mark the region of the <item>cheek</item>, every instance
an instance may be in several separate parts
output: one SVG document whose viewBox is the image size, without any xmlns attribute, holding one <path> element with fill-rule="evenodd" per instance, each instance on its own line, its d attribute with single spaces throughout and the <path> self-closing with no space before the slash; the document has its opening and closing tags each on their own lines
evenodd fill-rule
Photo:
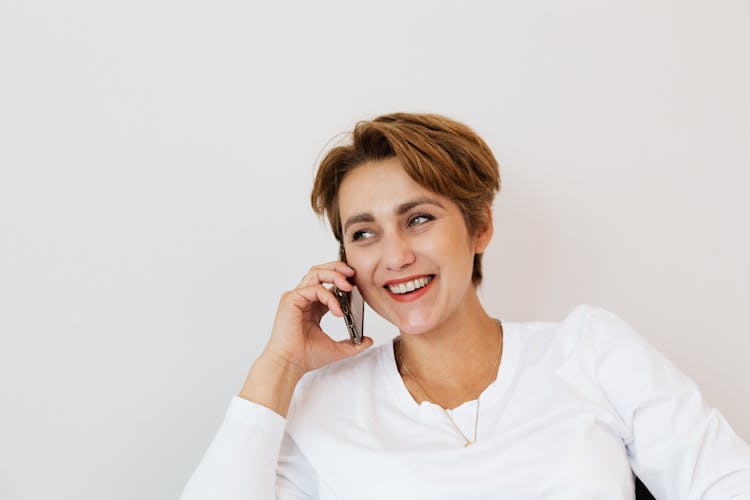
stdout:
<svg viewBox="0 0 750 500">
<path fill-rule="evenodd" d="M 436 238 L 428 238 L 421 241 L 417 251 L 423 255 L 428 256 L 439 261 L 444 264 L 458 264 L 468 259 L 473 261 L 473 251 L 469 240 L 465 233 L 458 231 L 449 232 L 447 231 Z"/>
<path fill-rule="evenodd" d="M 473 267 L 474 255 L 472 243 L 464 232 L 457 231 L 446 234 L 446 236 L 437 240 L 433 240 L 428 254 L 434 256 L 441 267 L 443 275 L 457 286 L 462 286 L 464 282 L 470 281 Z"/>
<path fill-rule="evenodd" d="M 373 259 L 366 252 L 361 249 L 354 249 L 350 248 L 346 250 L 347 264 L 356 271 L 355 280 L 358 284 L 361 282 L 363 287 L 368 285 L 372 278 Z"/>
<path fill-rule="evenodd" d="M 374 260 L 360 250 L 357 252 L 352 252 L 348 259 L 348 265 L 356 271 L 355 282 L 365 302 L 379 314 L 381 314 L 376 305 L 372 300 L 375 295 L 374 270 L 375 265 Z"/>
</svg>

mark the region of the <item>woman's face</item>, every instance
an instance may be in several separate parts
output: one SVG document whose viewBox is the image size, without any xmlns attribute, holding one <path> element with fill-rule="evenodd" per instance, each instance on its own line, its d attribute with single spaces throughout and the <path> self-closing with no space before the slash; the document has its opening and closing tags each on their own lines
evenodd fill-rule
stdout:
<svg viewBox="0 0 750 500">
<path fill-rule="evenodd" d="M 408 176 L 396 158 L 363 164 L 346 174 L 337 192 L 347 263 L 356 270 L 356 284 L 370 307 L 405 333 L 419 333 L 431 330 L 441 324 L 475 293 L 471 278 L 475 253 L 483 251 L 489 241 L 490 229 L 470 238 L 462 212 L 452 200 L 423 188 Z"/>
</svg>

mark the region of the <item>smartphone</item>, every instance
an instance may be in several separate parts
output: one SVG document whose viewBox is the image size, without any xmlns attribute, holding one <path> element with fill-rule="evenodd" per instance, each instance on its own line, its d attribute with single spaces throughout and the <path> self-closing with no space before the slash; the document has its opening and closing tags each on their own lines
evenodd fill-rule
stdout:
<svg viewBox="0 0 750 500">
<path fill-rule="evenodd" d="M 354 344 L 358 344 L 362 342 L 363 336 L 364 301 L 356 286 L 354 286 L 351 292 L 342 291 L 335 287 L 332 289 L 340 304 L 346 325 L 351 339 Z"/>
</svg>

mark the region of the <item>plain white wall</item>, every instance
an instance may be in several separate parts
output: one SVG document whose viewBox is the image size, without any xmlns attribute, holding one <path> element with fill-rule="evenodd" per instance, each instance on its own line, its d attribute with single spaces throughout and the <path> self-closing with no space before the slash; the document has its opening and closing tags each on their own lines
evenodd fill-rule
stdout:
<svg viewBox="0 0 750 500">
<path fill-rule="evenodd" d="M 395 110 L 440 112 L 466 122 L 486 138 L 501 163 L 504 185 L 495 207 L 496 237 L 486 257 L 485 306 L 506 320 L 559 320 L 579 302 L 604 306 L 622 316 L 703 387 L 705 393 L 745 439 L 750 439 L 747 353 L 750 346 L 746 316 L 750 306 L 749 170 L 750 4 L 741 1 L 395 2 L 281 2 L 136 0 L 129 2 L 6 0 L 0 10 L 0 499 L 176 499 L 219 425 L 225 409 L 266 340 L 280 293 L 294 286 L 309 266 L 336 257 L 336 243 L 307 206 L 314 164 L 328 140 L 360 119 Z M 396 333 L 370 313 L 367 331 L 381 343 Z M 344 336 L 339 324 L 325 320 L 335 336 Z"/>
</svg>

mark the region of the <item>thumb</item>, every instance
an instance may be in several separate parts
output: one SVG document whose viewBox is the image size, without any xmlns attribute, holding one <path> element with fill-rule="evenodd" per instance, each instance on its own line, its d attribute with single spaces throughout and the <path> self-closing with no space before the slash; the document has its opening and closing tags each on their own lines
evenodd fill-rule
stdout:
<svg viewBox="0 0 750 500">
<path fill-rule="evenodd" d="M 371 337 L 364 336 L 360 344 L 355 344 L 349 339 L 341 340 L 336 342 L 336 349 L 340 359 L 353 356 L 371 347 L 375 343 Z"/>
</svg>

